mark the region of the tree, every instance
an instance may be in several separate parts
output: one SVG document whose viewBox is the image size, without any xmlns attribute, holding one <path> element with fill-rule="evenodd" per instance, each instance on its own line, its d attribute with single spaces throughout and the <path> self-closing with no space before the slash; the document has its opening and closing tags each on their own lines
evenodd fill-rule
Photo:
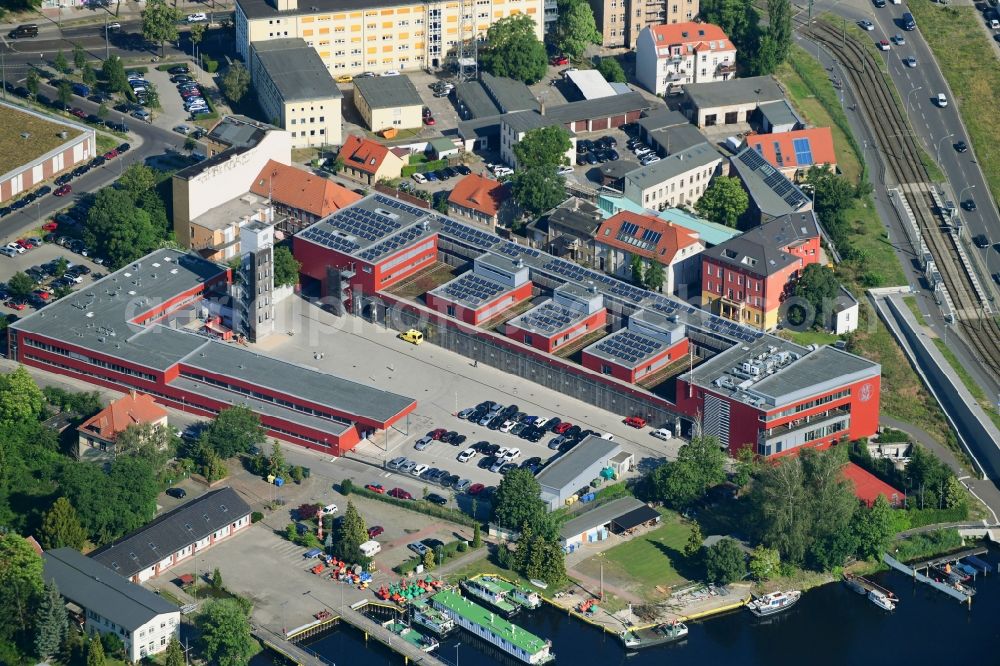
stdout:
<svg viewBox="0 0 1000 666">
<path fill-rule="evenodd" d="M 282 476 L 285 472 L 287 468 L 287 464 L 280 444 L 277 440 L 273 440 L 272 452 L 268 462 L 268 471 L 270 475 L 278 476 Z"/>
<path fill-rule="evenodd" d="M 644 273 L 645 263 L 640 255 L 636 254 L 633 254 L 630 263 L 630 271 L 633 283 L 641 287 L 644 283 Z"/>
<path fill-rule="evenodd" d="M 536 533 L 540 532 L 547 520 L 547 510 L 540 496 L 540 486 L 534 475 L 527 469 L 515 469 L 503 478 L 497 489 L 493 512 L 493 520 L 502 527 L 519 531 L 529 528 Z"/>
<path fill-rule="evenodd" d="M 26 540 L 14 533 L 0 534 L 0 616 L 4 621 L 0 623 L 0 638 L 10 640 L 16 632 L 26 633 L 34 622 L 35 609 L 44 592 L 44 587 L 41 558 Z"/>
<path fill-rule="evenodd" d="M 758 468 L 758 461 L 752 445 L 747 445 L 739 449 L 737 453 L 736 460 L 734 481 L 741 489 L 747 485 Z"/>
<path fill-rule="evenodd" d="M 858 542 L 857 554 L 861 557 L 868 559 L 880 558 L 887 548 L 894 534 L 894 523 L 893 510 L 884 496 L 880 494 L 872 505 L 870 509 L 864 508 L 858 510 L 855 517 L 854 530 Z"/>
<path fill-rule="evenodd" d="M 108 469 L 88 464 L 65 466 L 57 478 L 65 496 L 75 508 L 90 540 L 99 545 L 106 543 L 145 524 L 156 514 L 156 498 L 160 490 L 154 470 L 147 461 L 131 457 L 119 457 L 114 460 Z"/>
<path fill-rule="evenodd" d="M 644 284 L 647 289 L 655 291 L 661 291 L 665 281 L 665 276 L 662 264 L 654 259 L 647 264 L 644 276 Z"/>
<path fill-rule="evenodd" d="M 568 164 L 566 153 L 571 150 L 572 146 L 569 134 L 564 127 L 556 125 L 529 130 L 521 140 L 514 145 L 513 150 L 519 166 L 523 167 L 560 166 Z"/>
<path fill-rule="evenodd" d="M 89 63 L 85 63 L 81 75 L 83 83 L 92 88 L 97 82 L 97 75 L 93 68 Z"/>
<path fill-rule="evenodd" d="M 185 666 L 184 652 L 179 641 L 176 636 L 172 636 L 168 644 L 165 654 L 165 666 Z"/>
<path fill-rule="evenodd" d="M 222 410 L 203 432 L 201 439 L 207 447 L 223 458 L 228 458 L 240 453 L 250 452 L 254 447 L 259 447 L 266 442 L 266 433 L 261 425 L 259 416 L 246 407 L 239 405 Z"/>
<path fill-rule="evenodd" d="M 223 581 L 221 573 L 218 567 L 216 567 L 213 572 L 211 580 L 211 588 L 217 592 L 223 590 Z"/>
<path fill-rule="evenodd" d="M 687 559 L 694 559 L 700 555 L 703 547 L 704 537 L 699 524 L 694 523 L 690 532 L 684 548 L 684 554 Z"/>
<path fill-rule="evenodd" d="M 254 641 L 251 633 L 248 613 L 235 599 L 214 599 L 207 602 L 198 617 L 197 621 L 201 634 L 201 639 L 204 656 L 208 662 L 222 666 L 246 666 L 254 652 Z"/>
<path fill-rule="evenodd" d="M 11 372 L 0 375 L 0 422 L 9 423 L 13 422 L 34 421 L 41 415 L 44 404 L 44 397 L 42 392 L 24 367 L 20 365 Z"/>
<path fill-rule="evenodd" d="M 520 206 L 535 215 L 540 215 L 560 204 L 566 199 L 565 180 L 551 165 L 543 167 L 530 167 L 518 170 L 512 178 L 512 193 L 515 200 Z"/>
<path fill-rule="evenodd" d="M 32 68 L 28 70 L 25 81 L 25 86 L 29 92 L 32 98 L 36 98 L 38 93 L 39 85 L 40 81 L 39 76 L 36 70 Z"/>
<path fill-rule="evenodd" d="M 488 30 L 486 38 L 487 45 L 480 53 L 480 62 L 485 70 L 496 76 L 505 76 L 530 84 L 539 80 L 546 74 L 548 65 L 544 45 L 536 38 L 534 18 L 525 14 L 518 14 L 494 22 Z"/>
<path fill-rule="evenodd" d="M 202 23 L 196 23 L 191 25 L 189 32 L 189 38 L 192 44 L 192 56 L 197 60 L 196 52 L 198 45 L 202 42 L 208 24 Z"/>
<path fill-rule="evenodd" d="M 125 647 L 123 642 L 117 633 L 109 632 L 100 633 L 100 640 L 102 644 L 104 653 L 108 657 L 114 659 L 120 659 L 124 657 L 125 653 Z"/>
<path fill-rule="evenodd" d="M 948 508 L 965 507 L 968 503 L 968 498 L 964 488 L 959 480 L 952 474 L 947 477 L 944 487 L 944 493 L 943 502 L 944 508 Z"/>
<path fill-rule="evenodd" d="M 558 17 L 555 28 L 555 43 L 560 50 L 572 58 L 579 58 L 590 45 L 601 45 L 603 36 L 597 30 L 592 8 L 586 0 L 558 0 Z"/>
<path fill-rule="evenodd" d="M 284 245 L 277 245 L 274 249 L 273 257 L 274 267 L 274 285 L 277 287 L 294 285 L 298 283 L 299 279 L 299 272 L 301 268 L 301 263 L 297 261 L 288 246 Z"/>
<path fill-rule="evenodd" d="M 725 537 L 706 550 L 705 557 L 706 576 L 708 580 L 723 585 L 727 585 L 742 578 L 746 572 L 746 561 L 745 554 L 735 540 Z"/>
<path fill-rule="evenodd" d="M 785 560 L 799 564 L 805 559 L 812 519 L 808 506 L 804 474 L 799 460 L 786 458 L 764 467 L 752 487 L 750 499 L 755 518 L 752 523 L 757 529 L 762 543 L 779 551 Z"/>
<path fill-rule="evenodd" d="M 474 530 L 473 539 L 471 543 L 472 547 L 477 549 L 482 546 L 481 529 L 479 524 L 477 521 L 474 526 Z"/>
<path fill-rule="evenodd" d="M 237 103 L 244 97 L 250 86 L 250 75 L 248 70 L 239 61 L 235 61 L 228 69 L 221 82 L 222 91 L 230 102 Z"/>
<path fill-rule="evenodd" d="M 603 57 L 599 62 L 596 69 L 607 81 L 615 83 L 625 83 L 627 80 L 624 70 L 619 62 L 613 57 Z"/>
<path fill-rule="evenodd" d="M 720 26 L 737 47 L 741 53 L 751 44 L 758 21 L 758 17 L 752 3 L 747 0 L 705 0 L 700 6 L 700 14 L 707 22 Z"/>
<path fill-rule="evenodd" d="M 59 257 L 53 265 L 52 275 L 57 278 L 64 277 L 65 273 L 69 266 L 69 261 L 64 257 Z"/>
<path fill-rule="evenodd" d="M 45 515 L 38 533 L 40 545 L 47 550 L 64 547 L 81 550 L 86 541 L 86 533 L 72 504 L 64 497 L 59 497 Z"/>
<path fill-rule="evenodd" d="M 780 565 L 780 555 L 776 549 L 769 548 L 762 546 L 757 546 L 752 552 L 749 566 L 751 574 L 759 582 L 764 582 L 768 580 L 779 571 Z"/>
<path fill-rule="evenodd" d="M 98 634 L 93 634 L 88 642 L 86 666 L 105 666 L 106 659 L 102 642 Z"/>
<path fill-rule="evenodd" d="M 128 192 L 114 188 L 104 188 L 97 193 L 84 225 L 83 238 L 88 247 L 94 248 L 98 254 L 107 258 L 113 268 L 118 268 L 144 256 L 160 245 L 161 238 L 153 224 L 148 213 L 136 207 L 132 197 Z"/>
<path fill-rule="evenodd" d="M 832 213 L 840 214 L 851 205 L 855 192 L 851 184 L 847 179 L 820 165 L 813 165 L 806 173 L 804 181 L 814 190 L 814 203 L 817 213 L 822 216 Z"/>
<path fill-rule="evenodd" d="M 423 565 L 425 570 L 432 570 L 436 564 L 436 560 L 434 552 L 428 549 L 423 556 Z"/>
<path fill-rule="evenodd" d="M 36 282 L 24 272 L 18 271 L 8 280 L 7 290 L 10 295 L 16 298 L 24 298 L 31 294 L 36 286 Z"/>
<path fill-rule="evenodd" d="M 792 43 L 792 30 L 791 9 L 789 0 L 767 0 L 768 23 L 767 33 L 775 45 L 777 59 L 779 64 L 786 60 Z"/>
<path fill-rule="evenodd" d="M 159 100 L 158 91 L 157 87 L 152 82 L 147 82 L 146 86 L 146 100 L 145 105 L 152 110 L 161 108 Z"/>
<path fill-rule="evenodd" d="M 128 83 L 127 76 L 121 59 L 117 56 L 111 56 L 102 63 L 102 73 L 107 83 L 107 88 L 113 92 L 125 92 L 131 89 Z"/>
<path fill-rule="evenodd" d="M 175 7 L 170 6 L 163 0 L 148 0 L 145 9 L 141 12 L 142 22 L 142 34 L 147 41 L 160 44 L 161 58 L 164 53 L 164 43 L 168 41 L 175 41 L 179 35 L 177 25 L 181 15 L 179 10 Z"/>
<path fill-rule="evenodd" d="M 749 69 L 754 76 L 762 76 L 773 74 L 781 63 L 780 54 L 780 46 L 769 33 L 765 32 L 760 35 L 755 49 L 750 56 Z"/>
<path fill-rule="evenodd" d="M 789 308 L 789 320 L 793 319 L 792 310 L 797 308 L 802 313 L 796 316 L 798 326 L 810 323 L 817 326 L 822 326 L 824 319 L 822 315 L 838 294 L 840 285 L 832 269 L 817 263 L 806 266 L 795 286 L 795 296 L 809 304 L 812 310 L 813 322 L 806 322 L 807 312 L 802 304 L 792 303 Z"/>
<path fill-rule="evenodd" d="M 72 89 L 71 85 L 68 81 L 62 80 L 57 87 L 57 98 L 63 110 L 67 109 L 72 98 Z"/>
<path fill-rule="evenodd" d="M 77 70 L 83 70 L 87 62 L 87 58 L 86 53 L 80 44 L 74 44 L 73 57 L 74 65 Z"/>
<path fill-rule="evenodd" d="M 68 73 L 70 69 L 68 61 L 62 50 L 60 50 L 57 54 L 53 61 L 53 65 L 59 73 Z"/>
<path fill-rule="evenodd" d="M 38 608 L 35 624 L 35 653 L 44 660 L 56 654 L 66 635 L 68 628 L 68 618 L 65 604 L 58 591 L 55 580 L 46 584 Z"/>
<path fill-rule="evenodd" d="M 711 221 L 735 228 L 739 219 L 749 207 L 749 197 L 737 177 L 718 176 L 712 181 L 699 200 L 695 203 L 695 208 L 699 215 Z"/>
<path fill-rule="evenodd" d="M 130 456 L 145 460 L 155 469 L 160 469 L 179 447 L 180 443 L 179 438 L 174 430 L 169 426 L 165 424 L 140 423 L 130 425 L 115 438 L 115 457 Z"/>
<path fill-rule="evenodd" d="M 654 471 L 654 488 L 658 499 L 676 508 L 685 508 L 702 497 L 708 489 L 717 485 L 725 480 L 725 465 L 726 457 L 720 448 L 717 438 L 712 436 L 693 437 L 690 443 L 681 447 L 676 461 L 662 465 Z"/>
</svg>

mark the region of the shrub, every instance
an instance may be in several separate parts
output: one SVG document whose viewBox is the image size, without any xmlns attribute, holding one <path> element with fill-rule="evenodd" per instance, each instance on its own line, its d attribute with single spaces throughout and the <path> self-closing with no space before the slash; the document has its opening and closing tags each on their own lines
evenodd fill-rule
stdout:
<svg viewBox="0 0 1000 666">
<path fill-rule="evenodd" d="M 913 560 L 926 557 L 933 556 L 955 550 L 962 546 L 963 540 L 956 529 L 946 529 L 920 534 L 897 542 L 893 556 L 902 561 Z"/>
<path fill-rule="evenodd" d="M 340 485 L 340 492 L 345 496 L 350 494 L 354 491 L 353 482 L 349 479 L 344 479 Z"/>
<path fill-rule="evenodd" d="M 463 541 L 458 543 L 458 547 L 457 548 L 458 552 L 462 553 L 467 552 L 469 547 L 468 546 L 466 542 Z"/>
<path fill-rule="evenodd" d="M 253 511 L 251 515 L 251 523 L 256 523 L 261 521 L 264 517 L 262 512 L 257 511 Z"/>
<path fill-rule="evenodd" d="M 168 71 L 169 69 L 179 65 L 184 65 L 188 63 L 181 61 L 176 62 L 172 62 L 160 64 L 155 67 L 156 70 L 161 71 Z"/>
<path fill-rule="evenodd" d="M 208 56 L 203 55 L 202 60 L 203 66 L 206 72 L 211 73 L 216 73 L 218 69 L 219 65 L 218 61 Z"/>
<path fill-rule="evenodd" d="M 401 174 L 403 178 L 409 177 L 418 172 L 425 173 L 429 171 L 433 171 L 448 166 L 447 160 L 437 160 L 414 165 L 409 165 L 402 167 Z"/>
<path fill-rule="evenodd" d="M 413 572 L 417 566 L 423 563 L 422 558 L 413 557 L 392 568 L 396 573 L 403 576 Z"/>
</svg>

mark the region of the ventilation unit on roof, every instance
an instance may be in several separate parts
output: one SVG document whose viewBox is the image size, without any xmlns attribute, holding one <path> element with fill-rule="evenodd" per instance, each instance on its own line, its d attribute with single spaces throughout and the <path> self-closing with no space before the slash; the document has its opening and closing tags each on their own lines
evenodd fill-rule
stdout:
<svg viewBox="0 0 1000 666">
<path fill-rule="evenodd" d="M 129 290 L 127 293 L 131 296 L 135 296 L 137 292 L 133 290 Z"/>
<path fill-rule="evenodd" d="M 125 272 L 122 274 L 126 277 L 132 277 L 132 274 L 129 272 Z"/>
<path fill-rule="evenodd" d="M 160 266 L 160 264 L 156 262 L 155 262 L 151 265 L 155 268 L 159 268 Z"/>
<path fill-rule="evenodd" d="M 169 262 L 172 260 L 170 256 L 164 256 L 162 261 Z"/>
<path fill-rule="evenodd" d="M 387 217 L 391 219 L 399 219 L 399 216 L 396 214 L 381 208 L 374 208 L 374 212 L 380 215 Z"/>
<path fill-rule="evenodd" d="M 170 270 L 170 273 L 174 275 L 178 274 L 178 269 L 175 268 Z"/>
</svg>

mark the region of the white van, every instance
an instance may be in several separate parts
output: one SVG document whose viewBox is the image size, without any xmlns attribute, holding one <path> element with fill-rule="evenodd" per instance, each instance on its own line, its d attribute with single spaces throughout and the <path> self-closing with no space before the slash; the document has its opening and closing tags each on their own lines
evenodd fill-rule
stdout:
<svg viewBox="0 0 1000 666">
<path fill-rule="evenodd" d="M 369 558 L 373 557 L 381 551 L 381 546 L 379 542 L 374 540 L 370 540 L 360 544 L 359 549 L 364 556 Z"/>
<path fill-rule="evenodd" d="M 665 441 L 672 438 L 672 431 L 668 428 L 660 428 L 655 430 L 650 434 L 654 437 Z"/>
</svg>

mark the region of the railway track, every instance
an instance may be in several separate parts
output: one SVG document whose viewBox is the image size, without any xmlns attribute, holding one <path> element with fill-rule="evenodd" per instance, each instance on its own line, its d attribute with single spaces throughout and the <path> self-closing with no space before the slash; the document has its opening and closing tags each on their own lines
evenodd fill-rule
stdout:
<svg viewBox="0 0 1000 666">
<path fill-rule="evenodd" d="M 960 258 L 957 249 L 958 238 L 934 213 L 933 186 L 921 159 L 921 151 L 909 126 L 903 109 L 899 109 L 886 78 L 880 68 L 883 64 L 861 43 L 843 30 L 821 20 L 806 26 L 800 24 L 802 34 L 820 45 L 839 61 L 858 101 L 858 111 L 864 114 L 886 165 L 908 202 L 925 242 L 933 257 L 954 305 L 954 316 L 957 326 L 985 368 L 996 378 L 1000 378 L 1000 325 L 993 316 L 987 316 Z"/>
</svg>

